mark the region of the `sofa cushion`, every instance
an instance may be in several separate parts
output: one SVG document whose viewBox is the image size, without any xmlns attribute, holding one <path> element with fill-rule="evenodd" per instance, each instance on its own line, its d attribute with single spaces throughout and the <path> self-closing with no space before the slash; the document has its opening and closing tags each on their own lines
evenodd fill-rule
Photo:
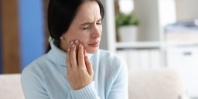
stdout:
<svg viewBox="0 0 198 99">
<path fill-rule="evenodd" d="M 23 94 L 20 80 L 20 74 L 1 74 L 0 77 L 0 99 L 25 99 Z"/>
<path fill-rule="evenodd" d="M 185 91 L 182 83 L 180 78 L 177 73 L 173 70 L 167 69 L 149 69 L 147 70 L 129 70 L 129 99 L 188 99 L 185 93 Z"/>
</svg>

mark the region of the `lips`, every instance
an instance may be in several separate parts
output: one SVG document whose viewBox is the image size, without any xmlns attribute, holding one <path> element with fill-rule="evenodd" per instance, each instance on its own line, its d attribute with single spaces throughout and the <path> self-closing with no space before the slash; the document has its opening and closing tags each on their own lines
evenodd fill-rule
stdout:
<svg viewBox="0 0 198 99">
<path fill-rule="evenodd" d="M 95 42 L 90 44 L 89 45 L 89 46 L 96 47 L 100 46 L 99 45 L 99 42 Z"/>
</svg>

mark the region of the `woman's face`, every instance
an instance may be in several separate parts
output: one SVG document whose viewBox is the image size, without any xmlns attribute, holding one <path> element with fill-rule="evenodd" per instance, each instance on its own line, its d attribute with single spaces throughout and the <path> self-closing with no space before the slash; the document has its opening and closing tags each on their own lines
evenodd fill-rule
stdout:
<svg viewBox="0 0 198 99">
<path fill-rule="evenodd" d="M 99 46 L 101 38 L 102 29 L 101 20 L 102 20 L 101 17 L 99 5 L 94 1 L 85 1 L 80 7 L 77 13 L 68 30 L 62 36 L 61 43 L 61 47 L 63 50 L 67 50 L 71 45 L 71 41 L 78 40 L 84 45 L 84 47 L 88 53 L 95 53 L 99 48 Z"/>
</svg>

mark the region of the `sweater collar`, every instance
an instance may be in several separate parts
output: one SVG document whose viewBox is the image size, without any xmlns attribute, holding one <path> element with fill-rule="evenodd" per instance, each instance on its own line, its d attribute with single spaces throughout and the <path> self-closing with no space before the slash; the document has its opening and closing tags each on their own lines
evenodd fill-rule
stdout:
<svg viewBox="0 0 198 99">
<path fill-rule="evenodd" d="M 56 46 L 53 39 L 49 41 L 51 42 L 50 43 L 51 49 L 48 53 L 50 59 L 56 64 L 62 65 L 63 66 L 67 66 L 66 61 L 67 53 Z M 88 58 L 91 59 L 92 55 L 93 54 L 87 54 Z"/>
</svg>

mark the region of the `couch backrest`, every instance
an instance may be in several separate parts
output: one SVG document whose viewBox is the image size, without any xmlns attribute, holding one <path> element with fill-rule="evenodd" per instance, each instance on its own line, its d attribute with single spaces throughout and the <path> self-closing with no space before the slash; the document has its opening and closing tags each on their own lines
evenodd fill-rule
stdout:
<svg viewBox="0 0 198 99">
<path fill-rule="evenodd" d="M 18 74 L 1 74 L 0 77 L 0 99 L 25 99 L 23 94 L 21 85 L 20 76 L 22 75 Z"/>
<path fill-rule="evenodd" d="M 169 69 L 154 69 L 152 70 L 129 70 L 129 99 L 189 99 L 186 95 L 185 90 L 182 83 L 179 75 L 178 75 L 176 71 Z"/>
</svg>

